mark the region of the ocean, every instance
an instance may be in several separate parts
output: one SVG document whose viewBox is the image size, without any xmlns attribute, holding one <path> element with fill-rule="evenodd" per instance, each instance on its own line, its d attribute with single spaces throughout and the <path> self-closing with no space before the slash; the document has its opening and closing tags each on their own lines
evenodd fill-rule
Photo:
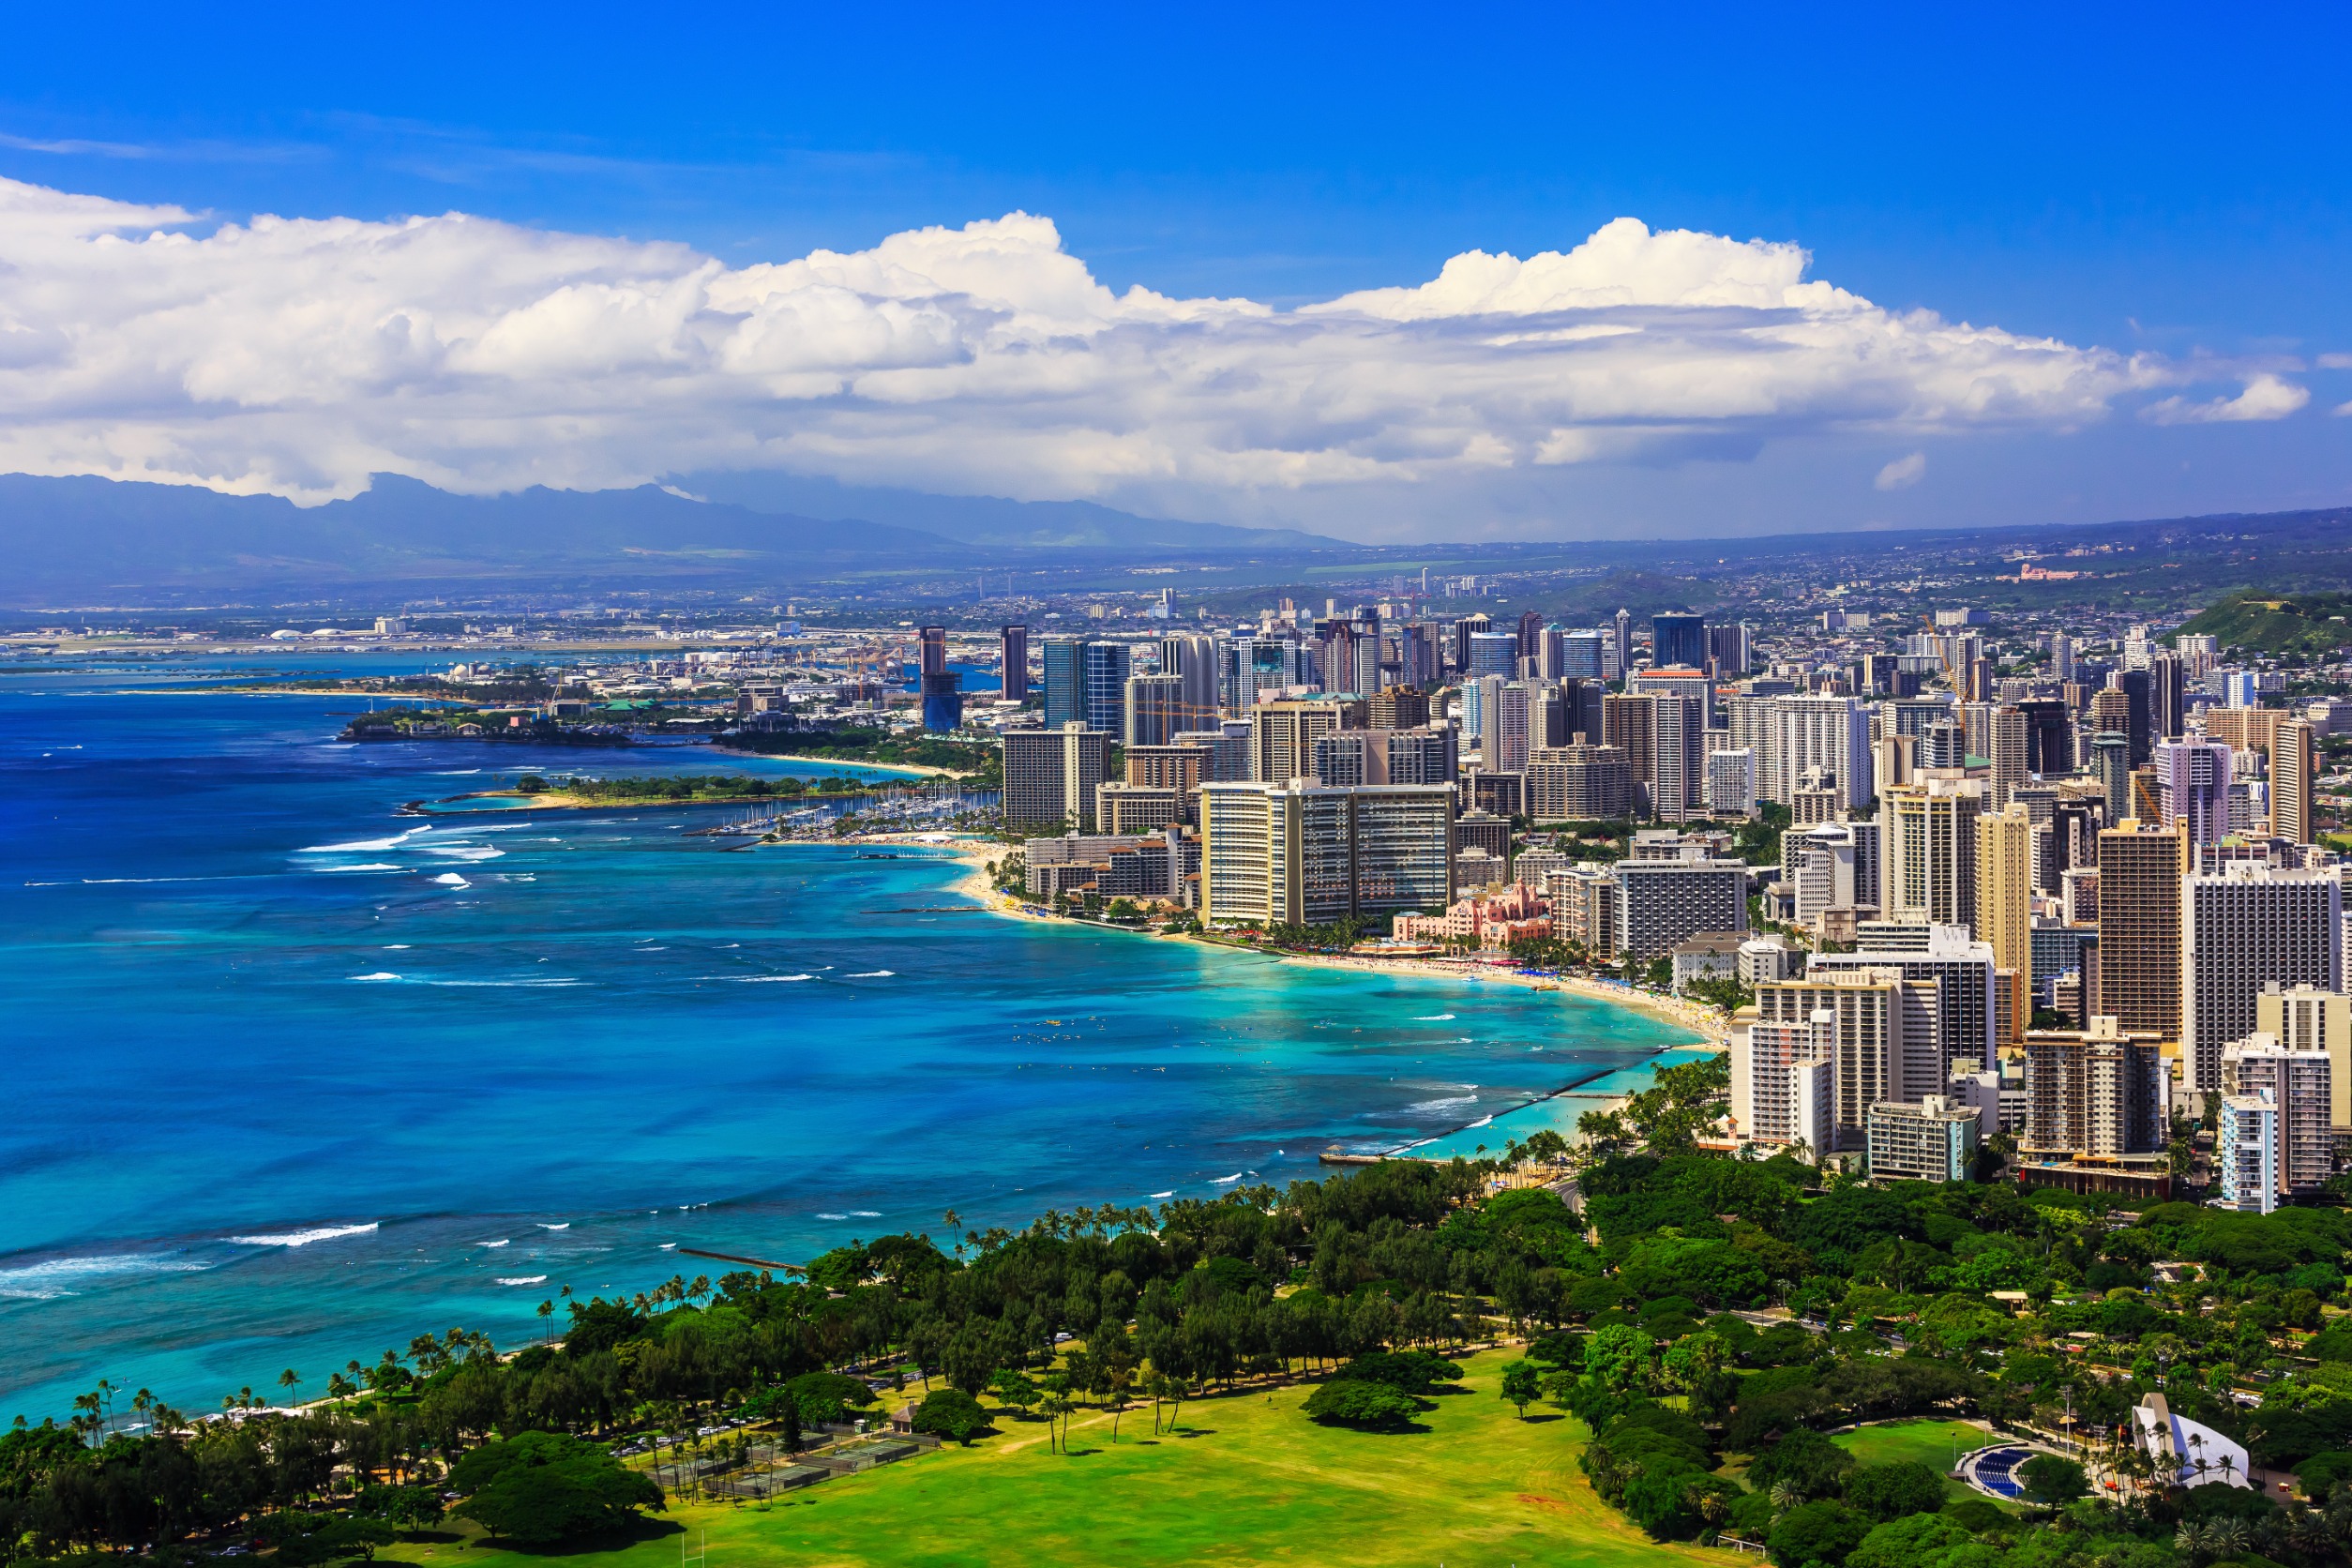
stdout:
<svg viewBox="0 0 2352 1568">
<path fill-rule="evenodd" d="M 1646 1079 L 1650 1053 L 1688 1036 L 1634 1011 L 1517 987 L 1369 975 L 978 911 L 953 890 L 955 862 L 689 837 L 731 808 L 651 807 L 454 819 L 400 814 L 402 804 L 494 787 L 522 772 L 749 772 L 807 776 L 862 771 L 684 747 L 615 751 L 448 743 L 339 744 L 353 697 L 231 695 L 206 689 L 243 671 L 384 672 L 419 661 L 320 656 L 0 665 L 0 898 L 8 1114 L 0 1123 L 0 1418 L 59 1416 L 101 1376 L 196 1412 L 246 1387 L 274 1398 L 288 1368 L 314 1396 L 334 1370 L 457 1325 L 517 1346 L 543 1333 L 537 1304 L 731 1270 L 680 1247 L 790 1261 L 878 1233 L 1022 1225 L 1045 1209 L 1212 1196 L 1244 1183 L 1316 1179 L 1322 1149 L 1375 1150 L 1443 1135 L 1599 1072 L 1605 1088 Z"/>
</svg>

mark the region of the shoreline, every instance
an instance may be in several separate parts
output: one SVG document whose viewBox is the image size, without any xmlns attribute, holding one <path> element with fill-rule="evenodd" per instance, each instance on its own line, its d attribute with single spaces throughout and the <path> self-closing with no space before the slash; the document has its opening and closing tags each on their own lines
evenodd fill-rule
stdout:
<svg viewBox="0 0 2352 1568">
<path fill-rule="evenodd" d="M 1477 981 L 1565 993 L 1635 1012 L 1692 1035 L 1690 1040 L 1659 1045 L 1634 1061 L 1572 1081 L 1485 1118 L 1383 1153 L 1378 1158 L 1431 1158 L 1415 1152 L 1476 1128 L 1569 1097 L 1594 1099 L 1596 1110 L 1619 1109 L 1630 1102 L 1631 1093 L 1593 1093 L 1587 1086 L 1624 1072 L 1651 1072 L 1676 1054 L 1727 1049 L 1728 1018 L 1683 999 L 1651 994 L 1583 976 L 1533 974 L 1505 964 L 1486 964 L 1474 959 L 1379 958 L 1358 955 L 1267 953 L 1189 935 L 1164 935 L 1154 931 L 1088 923 L 1089 928 L 1242 952 L 1257 952 L 1280 963 L 1430 980 Z M 886 843 L 940 851 L 963 866 L 948 891 L 966 895 L 998 916 L 1044 924 L 1063 924 L 1055 917 L 1036 913 L 1015 897 L 1000 892 L 988 878 L 988 862 L 1012 851 L 1012 846 L 934 839 L 909 835 L 863 837 L 847 843 Z"/>
</svg>

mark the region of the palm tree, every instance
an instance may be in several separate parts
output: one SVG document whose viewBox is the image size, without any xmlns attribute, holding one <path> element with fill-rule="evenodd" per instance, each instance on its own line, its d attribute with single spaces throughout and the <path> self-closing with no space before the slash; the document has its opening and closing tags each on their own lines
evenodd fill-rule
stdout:
<svg viewBox="0 0 2352 1568">
<path fill-rule="evenodd" d="M 287 1390 L 287 1400 L 290 1405 L 294 1401 L 294 1390 L 298 1388 L 303 1380 L 294 1368 L 287 1368 L 281 1372 L 277 1380 L 279 1385 Z"/>
<path fill-rule="evenodd" d="M 957 1211 L 951 1208 L 943 1212 L 942 1220 L 952 1239 L 956 1237 L 962 1226 L 962 1221 Z M 954 1246 L 955 1254 L 960 1262 L 964 1252 L 963 1243 L 955 1240 Z"/>
<path fill-rule="evenodd" d="M 1806 1500 L 1803 1489 L 1791 1479 L 1785 1478 L 1773 1484 L 1770 1495 L 1772 1508 L 1776 1515 L 1786 1513 L 1801 1505 Z"/>
<path fill-rule="evenodd" d="M 554 1304 L 552 1300 L 543 1300 L 536 1309 L 536 1314 L 542 1321 L 543 1339 L 550 1336 L 550 1320 L 554 1313 Z"/>
<path fill-rule="evenodd" d="M 2250 1532 L 2244 1520 L 2233 1517 L 2225 1517 L 2213 1521 L 2207 1529 L 2208 1546 L 2217 1557 L 2227 1558 L 2241 1556 L 2249 1548 Z"/>
<path fill-rule="evenodd" d="M 1686 1494 L 1686 1499 L 1708 1530 L 1712 1530 L 1718 1529 L 1728 1515 L 1728 1505 L 1721 1495 L 1712 1489 L 1703 1489 L 1694 1486 Z"/>
<path fill-rule="evenodd" d="M 2185 1559 L 2194 1560 L 2203 1556 L 2208 1550 L 2207 1532 L 2194 1522 L 2184 1522 L 2177 1531 L 2173 1543 L 2176 1552 Z"/>
</svg>

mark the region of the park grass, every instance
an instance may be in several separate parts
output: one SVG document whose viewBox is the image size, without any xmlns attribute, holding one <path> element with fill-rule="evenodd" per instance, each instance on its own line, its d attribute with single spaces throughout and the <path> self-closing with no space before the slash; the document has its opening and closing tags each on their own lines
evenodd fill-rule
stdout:
<svg viewBox="0 0 2352 1568">
<path fill-rule="evenodd" d="M 1967 1422 L 1922 1418 L 1880 1423 L 1833 1434 L 1831 1440 L 1853 1454 L 1861 1464 L 1870 1465 L 1909 1461 L 1920 1463 L 1946 1477 L 1947 1495 L 1952 1498 L 1982 1496 L 1947 1474 L 1957 1457 L 1997 1440 L 1982 1427 Z"/>
<path fill-rule="evenodd" d="M 1575 1464 L 1588 1434 L 1574 1419 L 1549 1411 L 1522 1423 L 1499 1396 L 1500 1369 L 1515 1351 L 1472 1358 L 1461 1392 L 1437 1395 L 1413 1432 L 1377 1435 L 1319 1426 L 1298 1413 L 1311 1384 L 1186 1402 L 1180 1431 L 1153 1438 L 1150 1404 L 1128 1410 L 1113 1446 L 1108 1413 L 1091 1411 L 1071 1420 L 1071 1455 L 1048 1452 L 1044 1424 L 1000 1419 L 1000 1436 L 819 1485 L 769 1508 L 686 1504 L 671 1511 L 645 1539 L 596 1552 L 513 1554 L 485 1545 L 464 1522 L 465 1544 L 400 1545 L 379 1555 L 438 1567 L 675 1568 L 683 1528 L 688 1553 L 706 1547 L 713 1568 L 760 1563 L 906 1565 L 1114 1561 L 1126 1565 L 1268 1562 L 1445 1565 L 1565 1564 L 1573 1568 L 1688 1568 L 1723 1561 L 1722 1554 L 1653 1542 L 1596 1497 Z"/>
</svg>

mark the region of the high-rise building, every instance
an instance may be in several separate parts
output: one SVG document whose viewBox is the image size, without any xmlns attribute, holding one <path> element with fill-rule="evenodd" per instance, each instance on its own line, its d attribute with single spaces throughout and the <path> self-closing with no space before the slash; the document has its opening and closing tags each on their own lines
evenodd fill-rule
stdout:
<svg viewBox="0 0 2352 1568">
<path fill-rule="evenodd" d="M 1571 744 L 1579 733 L 1597 744 L 1605 735 L 1604 705 L 1606 690 L 1599 681 L 1570 678 L 1540 687 L 1530 694 L 1530 746 L 1561 746 Z"/>
<path fill-rule="evenodd" d="M 1515 631 L 1479 631 L 1469 634 L 1469 663 L 1464 672 L 1469 679 L 1491 675 L 1510 680 L 1517 677 L 1518 639 Z"/>
<path fill-rule="evenodd" d="M 1707 662 L 1708 653 L 1705 620 L 1702 615 L 1683 613 L 1661 613 L 1652 616 L 1652 668 L 1685 668 L 1703 671 Z"/>
<path fill-rule="evenodd" d="M 1778 764 L 1786 779 L 1773 798 L 1786 802 L 1797 777 L 1807 769 L 1818 768 L 1837 792 L 1837 808 L 1847 810 L 1869 805 L 1876 797 L 1871 754 L 1870 711 L 1856 698 L 1833 696 L 1783 696 L 1771 700 L 1779 729 Z"/>
<path fill-rule="evenodd" d="M 1125 684 L 1123 702 L 1123 742 L 1129 746 L 1156 746 L 1171 745 L 1175 735 L 1193 727 L 1193 718 L 1185 700 L 1184 684 L 1181 676 L 1162 674 L 1131 675 Z"/>
<path fill-rule="evenodd" d="M 1009 829 L 1093 832 L 1097 786 L 1108 781 L 1111 736 L 1074 722 L 1051 730 L 1006 731 L 1002 737 L 1003 771 L 1003 819 Z"/>
<path fill-rule="evenodd" d="M 1629 811 L 1632 790 L 1631 771 L 1621 747 L 1595 744 L 1580 736 L 1569 746 L 1530 750 L 1525 774 L 1529 815 L 1535 822 L 1594 822 L 1623 818 Z"/>
<path fill-rule="evenodd" d="M 1203 915 L 1210 924 L 1325 925 L 1343 918 L 1442 909 L 1450 899 L 1454 872 L 1454 794 L 1446 785 L 1326 788 L 1295 777 L 1287 783 L 1211 784 L 1201 787 Z"/>
<path fill-rule="evenodd" d="M 1713 818 L 1753 817 L 1757 807 L 1755 752 L 1746 748 L 1711 750 L 1706 757 L 1705 799 L 1708 814 Z"/>
<path fill-rule="evenodd" d="M 1889 1100 L 1915 1100 L 1940 1090 L 1943 1080 L 1937 1064 L 1934 983 L 1905 980 L 1897 971 L 1881 969 L 1859 971 L 1759 985 L 1756 989 L 1756 1014 L 1762 1022 L 1818 1027 L 1825 1021 L 1830 1029 L 1837 1147 L 1863 1147 L 1869 1107 Z"/>
<path fill-rule="evenodd" d="M 1802 1143 L 1817 1155 L 1833 1152 L 1836 1145 L 1834 1076 L 1836 1013 L 1825 1008 L 1802 1020 L 1768 1020 L 1746 1007 L 1734 1019 L 1729 1040 L 1731 1129 L 1741 1140 L 1782 1146 Z"/>
<path fill-rule="evenodd" d="M 2152 760 L 2164 822 L 2168 829 L 2185 818 L 2191 841 L 2198 845 L 2218 845 L 2229 833 L 2229 794 L 2232 778 L 2232 748 L 2194 735 L 2184 740 L 2163 740 L 2155 745 Z"/>
<path fill-rule="evenodd" d="M 1978 819 L 1975 928 L 1976 938 L 1991 946 L 1996 968 L 2018 974 L 2005 1036 L 2013 1041 L 2024 1035 L 2030 1014 L 2030 980 L 2033 971 L 2032 920 L 2035 832 L 2028 807 L 2013 802 L 2005 810 Z"/>
<path fill-rule="evenodd" d="M 2280 1108 L 2263 1095 L 2226 1095 L 2222 1098 L 2220 1125 L 2216 1136 L 2216 1163 L 2221 1191 L 2217 1205 L 2245 1213 L 2269 1214 L 2277 1205 L 2280 1178 L 2277 1161 Z"/>
<path fill-rule="evenodd" d="M 2265 987 L 2310 985 L 2324 992 L 2340 987 L 2342 882 L 2336 870 L 2284 871 L 2262 862 L 2238 860 L 2179 878 L 2179 990 L 2182 1011 L 2182 1053 L 2189 1089 L 2199 1092 L 2222 1091 L 2222 1054 L 2228 1045 L 2256 1032 Z M 2113 890 L 2103 865 L 2102 909 L 2111 905 Z M 2185 838 L 2188 823 L 2184 818 L 2174 837 Z M 2116 993 L 2107 991 L 2109 1006 L 2118 1005 Z"/>
<path fill-rule="evenodd" d="M 1888 864 L 1888 918 L 1951 926 L 1969 926 L 1976 916 L 1976 830 L 1985 788 L 1977 781 L 1931 778 L 1890 791 L 1883 799 L 1880 817 L 1886 823 Z"/>
<path fill-rule="evenodd" d="M 1024 625 L 1005 625 L 1000 628 L 1002 671 L 1001 683 L 1003 701 L 1025 703 L 1029 694 L 1028 650 L 1028 627 Z"/>
<path fill-rule="evenodd" d="M 2128 738 L 2119 731 L 2098 730 L 2090 740 L 2090 770 L 2100 788 L 2108 823 L 2118 823 L 2135 814 L 2132 792 Z"/>
<path fill-rule="evenodd" d="M 946 672 L 946 634 L 943 626 L 927 626 L 919 628 L 918 635 L 919 652 L 919 672 L 925 676 Z"/>
<path fill-rule="evenodd" d="M 1632 670 L 1634 646 L 1632 629 L 1632 618 L 1629 610 L 1621 608 L 1613 618 L 1610 628 L 1613 635 L 1613 648 L 1616 669 L 1616 676 L 1620 678 Z"/>
<path fill-rule="evenodd" d="M 1633 788 L 1630 809 L 1636 818 L 1653 815 L 1656 754 L 1656 697 L 1612 693 L 1604 699 L 1604 743 L 1621 750 L 1629 768 Z"/>
<path fill-rule="evenodd" d="M 1711 664 L 1711 671 L 1718 681 L 1735 680 L 1746 674 L 1753 661 L 1752 629 L 1746 624 L 1712 625 L 1706 629 Z"/>
<path fill-rule="evenodd" d="M 1562 639 L 1562 676 L 1596 682 L 1605 682 L 1604 637 L 1600 632 L 1587 629 L 1567 632 Z"/>
<path fill-rule="evenodd" d="M 2288 1050 L 2325 1050 L 2330 1061 L 2330 1126 L 2352 1132 L 2352 995 L 2305 985 L 2284 987 L 2272 983 L 2256 998 L 2256 1033 L 2274 1037 Z"/>
<path fill-rule="evenodd" d="M 1517 656 L 1524 659 L 1540 658 L 1542 639 L 1545 623 L 1541 611 L 1530 609 L 1522 613 L 1515 626 L 1517 643 Z"/>
<path fill-rule="evenodd" d="M 1416 730 L 1426 726 L 1431 720 L 1431 702 L 1425 691 L 1410 684 L 1385 688 L 1366 700 L 1366 727 L 1379 730 Z"/>
<path fill-rule="evenodd" d="M 1956 1105 L 1945 1094 L 1929 1094 L 1917 1103 L 1879 1102 L 1869 1107 L 1866 1114 L 1865 1171 L 1875 1181 L 1905 1180 L 1941 1183 L 1964 1182 L 1972 1179 L 1982 1130 L 1982 1113 L 1973 1106 Z"/>
<path fill-rule="evenodd" d="M 2165 1069 L 2156 1035 L 2120 1029 L 2113 1018 L 2102 1016 L 2085 1032 L 2029 1032 L 2025 1040 L 2027 1112 L 2020 1151 L 2072 1159 L 2083 1156 L 2107 1158 L 2163 1150 L 2169 1136 Z"/>
<path fill-rule="evenodd" d="M 1989 943 L 1973 940 L 1965 927 L 1897 920 L 1858 921 L 1856 951 L 1814 953 L 1808 960 L 1808 974 L 1822 976 L 1882 969 L 1931 986 L 1935 1010 L 1934 1062 L 1922 1060 L 1921 1072 L 1935 1071 L 1940 1083 L 1957 1070 L 1984 1070 L 1995 1065 L 1998 1038 L 1998 969 Z"/>
<path fill-rule="evenodd" d="M 1130 670 L 1130 648 L 1124 643 L 1071 638 L 1048 639 L 1044 648 L 1046 728 L 1050 731 L 1074 721 L 1108 735 L 1119 735 L 1123 729 L 1125 685 Z"/>
<path fill-rule="evenodd" d="M 1680 822 L 1705 818 L 1705 705 L 1700 698 L 1660 694 L 1653 699 L 1654 755 L 1652 776 L 1652 812 L 1660 822 Z"/>
<path fill-rule="evenodd" d="M 1725 706 L 1729 746 L 1754 752 L 1759 799 L 1787 805 L 1791 782 L 1783 761 L 1783 722 L 1776 697 L 1743 691 L 1730 698 Z"/>
<path fill-rule="evenodd" d="M 1742 933 L 1749 929 L 1747 897 L 1750 871 L 1743 862 L 1695 858 L 1667 861 L 1621 861 L 1617 864 L 1618 952 L 1646 964 L 1701 932 Z"/>
<path fill-rule="evenodd" d="M 1468 674 L 1471 668 L 1470 639 L 1477 634 L 1492 631 L 1492 619 L 1482 611 L 1453 622 L 1451 649 L 1452 670 L 1457 674 Z"/>
<path fill-rule="evenodd" d="M 1180 679 L 1184 722 L 1179 727 L 1184 730 L 1204 729 L 1216 721 L 1220 705 L 1219 646 L 1216 640 L 1207 635 L 1177 633 L 1161 638 L 1158 648 L 1159 674 Z"/>
<path fill-rule="evenodd" d="M 1186 796 L 1179 790 L 1108 781 L 1095 787 L 1095 830 L 1101 834 L 1120 837 L 1158 834 L 1171 823 L 1185 820 Z"/>
<path fill-rule="evenodd" d="M 2098 835 L 2100 993 L 2103 1011 L 2118 1018 L 2123 1031 L 2150 1033 L 2168 1042 L 2181 1039 L 2182 878 L 2189 868 L 2188 842 L 2181 832 L 2166 832 L 2158 822 L 2133 818 Z"/>
<path fill-rule="evenodd" d="M 1479 765 L 1488 772 L 1518 772 L 1524 768 L 1530 743 L 1530 690 L 1525 683 L 1486 674 L 1463 683 L 1463 711 L 1465 737 L 1474 741 Z"/>
<path fill-rule="evenodd" d="M 2314 842 L 2313 804 L 2318 768 L 2314 727 L 2304 719 L 2290 719 L 2278 723 L 2269 756 L 2272 836 L 2300 845 Z"/>
<path fill-rule="evenodd" d="M 2006 806 L 2014 791 L 2026 785 L 2028 777 L 2028 728 L 2026 716 L 2013 705 L 1994 706 L 1988 716 L 1985 738 L 1988 749 L 1983 753 L 1991 761 L 1992 803 L 1995 810 Z"/>
<path fill-rule="evenodd" d="M 1547 878 L 1545 890 L 1551 908 L 1554 937 L 1564 943 L 1578 945 L 1597 963 L 1614 962 L 1618 925 L 1616 908 L 1618 882 L 1608 867 L 1577 867 Z"/>
<path fill-rule="evenodd" d="M 2280 1194 L 2316 1189 L 2334 1173 L 2333 1143 L 2329 1123 L 2332 1064 L 2327 1050 L 2289 1050 L 2273 1036 L 2256 1033 L 2226 1048 L 2221 1063 L 2224 1093 L 2231 1096 L 2257 1096 L 2267 1100 L 2277 1109 L 2271 1124 L 2277 1143 L 2271 1166 Z"/>
<path fill-rule="evenodd" d="M 1263 701 L 1251 710 L 1251 778 L 1253 782 L 1280 784 L 1294 778 L 1311 778 L 1313 768 L 1313 744 L 1318 737 L 1348 727 L 1353 715 L 1349 705 L 1340 701 L 1282 700 Z"/>
<path fill-rule="evenodd" d="M 960 728 L 963 715 L 962 672 L 942 669 L 934 672 L 925 672 L 918 678 L 922 721 L 926 731 L 947 732 Z"/>
<path fill-rule="evenodd" d="M 1457 733 L 1449 724 L 1440 722 L 1410 729 L 1397 728 L 1387 731 L 1388 783 L 1395 784 L 1455 785 L 1458 774 Z"/>
</svg>

